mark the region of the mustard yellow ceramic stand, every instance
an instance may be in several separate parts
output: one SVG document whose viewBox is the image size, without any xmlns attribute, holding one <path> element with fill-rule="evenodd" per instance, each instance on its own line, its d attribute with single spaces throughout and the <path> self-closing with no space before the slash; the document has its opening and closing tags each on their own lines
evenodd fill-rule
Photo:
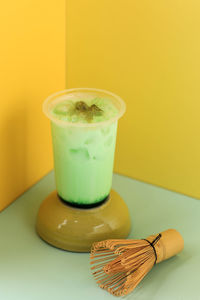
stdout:
<svg viewBox="0 0 200 300">
<path fill-rule="evenodd" d="M 116 239 L 125 238 L 128 236 L 130 229 L 130 218 L 127 206 L 121 197 L 112 189 L 109 198 L 102 204 L 97 207 L 85 209 L 86 208 L 75 208 L 60 200 L 55 191 L 46 198 L 41 205 L 38 213 L 37 220 L 36 229 L 40 237 L 48 243 L 58 248 L 71 251 L 80 252 L 89 252 L 93 242 L 108 239 Z"/>
</svg>

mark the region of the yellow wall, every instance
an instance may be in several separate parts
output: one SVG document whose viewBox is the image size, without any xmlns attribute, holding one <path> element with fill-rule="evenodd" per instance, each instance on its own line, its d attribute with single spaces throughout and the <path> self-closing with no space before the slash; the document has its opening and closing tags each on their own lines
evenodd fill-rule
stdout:
<svg viewBox="0 0 200 300">
<path fill-rule="evenodd" d="M 0 18 L 0 35 L 1 39 L 0 54 L 0 92 L 1 96 L 0 107 L 0 211 L 31 185 L 38 180 L 52 168 L 52 161 L 51 144 L 49 122 L 43 115 L 41 109 L 42 102 L 49 94 L 65 87 L 65 1 L 56 1 L 21 0 L 17 1 L 5 1 L 1 3 Z"/>
<path fill-rule="evenodd" d="M 127 113 L 120 122 L 115 167 L 115 171 L 148 182 L 173 190 L 200 198 L 200 53 L 200 0 L 170 0 L 164 1 L 156 0 L 152 1 L 148 0 L 139 1 L 129 0 L 103 0 L 99 1 L 89 0 L 67 0 L 67 63 L 67 87 L 94 87 L 108 89 L 120 95 L 124 98 L 127 104 Z"/>
<path fill-rule="evenodd" d="M 52 149 L 49 123 L 41 111 L 42 102 L 48 94 L 65 88 L 65 64 L 67 87 L 96 87 L 110 90 L 122 96 L 127 104 L 127 113 L 120 122 L 115 165 L 115 171 L 148 182 L 200 198 L 199 180 L 200 176 L 200 143 L 199 139 L 200 123 L 200 80 L 200 20 L 199 16 L 200 4 L 198 0 L 139 1 L 127 0 L 67 0 L 65 12 L 65 0 L 57 1 L 20 0 L 2 3 L 0 13 L 0 34 L 1 38 L 0 57 L 0 90 L 1 94 L 0 127 L 0 211 L 19 195 L 49 171 L 52 167 Z M 65 14 L 67 10 L 66 25 Z"/>
</svg>

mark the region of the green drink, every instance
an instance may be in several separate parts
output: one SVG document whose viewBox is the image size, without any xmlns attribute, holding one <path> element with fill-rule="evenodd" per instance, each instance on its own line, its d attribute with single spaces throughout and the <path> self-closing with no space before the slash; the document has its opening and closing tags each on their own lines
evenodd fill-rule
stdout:
<svg viewBox="0 0 200 300">
<path fill-rule="evenodd" d="M 74 89 L 67 90 L 54 94 L 46 99 L 43 108 L 45 113 L 51 120 L 55 174 L 56 184 L 58 195 L 64 200 L 79 205 L 91 205 L 103 201 L 109 195 L 111 187 L 117 128 L 118 119 L 122 116 L 125 110 L 125 104 L 119 97 L 107 91 L 92 89 Z"/>
</svg>

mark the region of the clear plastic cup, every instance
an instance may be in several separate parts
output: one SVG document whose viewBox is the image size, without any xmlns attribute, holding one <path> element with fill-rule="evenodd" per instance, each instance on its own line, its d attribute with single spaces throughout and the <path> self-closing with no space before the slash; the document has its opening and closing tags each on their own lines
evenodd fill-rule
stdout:
<svg viewBox="0 0 200 300">
<path fill-rule="evenodd" d="M 62 200 L 69 202 L 78 206 L 91 206 L 105 200 L 108 196 L 111 189 L 114 158 L 117 129 L 118 119 L 124 114 L 126 107 L 124 101 L 118 96 L 110 92 L 98 89 L 82 88 L 63 90 L 51 95 L 44 101 L 43 108 L 44 113 L 51 121 L 52 138 L 53 144 L 54 162 L 56 185 L 58 194 Z M 75 99 L 80 100 L 89 98 L 98 97 L 106 99 L 114 104 L 118 112 L 116 116 L 105 121 L 93 123 L 69 122 L 64 120 L 60 120 L 53 116 L 51 112 L 55 105 L 63 101 Z"/>
</svg>

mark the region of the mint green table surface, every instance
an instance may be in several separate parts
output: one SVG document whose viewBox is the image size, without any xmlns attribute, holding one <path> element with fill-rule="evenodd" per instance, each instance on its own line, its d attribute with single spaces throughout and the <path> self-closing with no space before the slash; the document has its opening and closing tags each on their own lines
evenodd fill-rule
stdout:
<svg viewBox="0 0 200 300">
<path fill-rule="evenodd" d="M 55 187 L 53 173 L 50 173 L 44 178 L 20 197 L 16 201 L 0 214 L 0 300 L 52 300 L 56 299 L 63 300 L 87 300 L 117 299 L 97 286 L 91 275 L 89 265 L 89 255 L 66 252 L 50 246 L 42 241 L 35 232 L 35 222 L 38 209 L 42 201 Z M 136 181 L 126 177 L 114 175 L 113 186 L 121 195 L 128 205 L 132 218 L 132 231 L 129 238 L 143 238 L 153 233 L 159 232 L 169 228 L 175 228 L 181 232 L 185 241 L 185 247 L 183 252 L 177 256 L 154 267 L 154 268 L 131 294 L 125 297 L 126 299 L 149 300 L 196 300 L 200 299 L 200 201 L 150 185 Z"/>
</svg>

